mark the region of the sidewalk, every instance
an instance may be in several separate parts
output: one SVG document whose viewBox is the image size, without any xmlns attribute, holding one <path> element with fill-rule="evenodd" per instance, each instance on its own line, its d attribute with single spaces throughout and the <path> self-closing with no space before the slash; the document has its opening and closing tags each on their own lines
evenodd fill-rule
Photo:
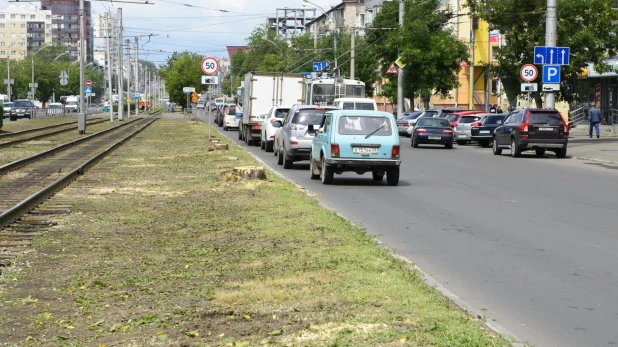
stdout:
<svg viewBox="0 0 618 347">
<path fill-rule="evenodd" d="M 618 137 L 612 137 L 590 138 L 587 136 L 569 137 L 568 155 L 575 159 L 612 163 L 618 164 Z"/>
</svg>

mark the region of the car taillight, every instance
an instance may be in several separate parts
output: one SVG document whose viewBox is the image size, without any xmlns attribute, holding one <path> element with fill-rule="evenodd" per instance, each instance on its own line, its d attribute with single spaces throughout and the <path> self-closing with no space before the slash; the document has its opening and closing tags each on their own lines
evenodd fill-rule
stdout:
<svg viewBox="0 0 618 347">
<path fill-rule="evenodd" d="M 252 128 L 254 130 L 261 130 L 261 125 L 258 124 L 252 125 L 251 129 Z"/>
<path fill-rule="evenodd" d="M 298 142 L 294 141 L 290 141 L 290 145 L 298 145 Z"/>
<path fill-rule="evenodd" d="M 453 131 L 451 130 L 444 130 L 443 129 L 442 134 L 453 134 Z"/>
<path fill-rule="evenodd" d="M 331 144 L 331 156 L 334 157 L 339 157 L 340 155 L 339 145 L 337 144 Z"/>
<path fill-rule="evenodd" d="M 409 126 L 409 122 L 404 122 L 403 125 L 404 126 L 408 127 Z"/>
<path fill-rule="evenodd" d="M 520 127 L 520 132 L 528 132 L 528 123 L 524 123 L 526 124 L 522 124 Z"/>
<path fill-rule="evenodd" d="M 470 125 L 473 127 L 479 127 L 483 124 L 480 122 L 475 122 Z"/>
<path fill-rule="evenodd" d="M 570 131 L 569 126 L 565 124 L 564 127 L 564 132 L 567 133 Z"/>
<path fill-rule="evenodd" d="M 398 145 L 396 145 L 392 147 L 391 158 L 397 158 L 399 156 L 400 152 L 400 146 Z"/>
<path fill-rule="evenodd" d="M 473 133 L 478 133 L 479 129 L 477 128 L 473 128 L 471 129 L 471 133 L 475 134 Z"/>
<path fill-rule="evenodd" d="M 429 132 L 425 129 L 424 129 L 420 128 L 422 129 L 418 129 L 417 128 L 416 133 L 425 133 Z"/>
</svg>

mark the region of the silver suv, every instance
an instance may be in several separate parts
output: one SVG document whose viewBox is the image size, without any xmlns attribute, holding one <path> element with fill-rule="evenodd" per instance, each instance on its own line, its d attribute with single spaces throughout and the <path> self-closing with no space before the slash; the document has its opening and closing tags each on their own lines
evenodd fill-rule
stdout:
<svg viewBox="0 0 618 347">
<path fill-rule="evenodd" d="M 299 105 L 294 105 L 282 121 L 278 120 L 273 123 L 274 127 L 279 128 L 275 134 L 274 151 L 278 156 L 278 165 L 284 165 L 284 169 L 292 169 L 294 161 L 309 160 L 312 142 L 315 135 L 314 133 L 309 132 L 309 125 L 313 125 L 317 129 L 325 112 L 329 110 L 337 110 L 337 107 L 329 106 Z"/>
</svg>

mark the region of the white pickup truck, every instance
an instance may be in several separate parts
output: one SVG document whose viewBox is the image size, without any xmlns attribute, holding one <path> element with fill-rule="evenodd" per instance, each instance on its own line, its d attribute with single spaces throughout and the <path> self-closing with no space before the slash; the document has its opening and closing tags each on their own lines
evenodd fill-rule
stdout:
<svg viewBox="0 0 618 347">
<path fill-rule="evenodd" d="M 65 111 L 68 113 L 76 113 L 78 112 L 79 98 L 76 96 L 67 96 L 65 106 Z"/>
</svg>

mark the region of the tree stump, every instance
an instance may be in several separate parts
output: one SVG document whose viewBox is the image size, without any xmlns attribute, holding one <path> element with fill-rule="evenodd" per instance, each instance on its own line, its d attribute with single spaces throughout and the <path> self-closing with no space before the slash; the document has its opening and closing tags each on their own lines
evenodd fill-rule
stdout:
<svg viewBox="0 0 618 347">
<path fill-rule="evenodd" d="M 215 150 L 229 150 L 229 148 L 228 144 L 215 144 Z"/>
<path fill-rule="evenodd" d="M 257 179 L 262 180 L 266 180 L 266 176 L 265 171 L 263 167 L 237 167 L 233 169 L 233 173 L 236 175 L 239 180 L 252 180 Z"/>
<path fill-rule="evenodd" d="M 210 141 L 213 143 L 218 143 L 221 141 L 217 139 L 211 139 Z"/>
</svg>

